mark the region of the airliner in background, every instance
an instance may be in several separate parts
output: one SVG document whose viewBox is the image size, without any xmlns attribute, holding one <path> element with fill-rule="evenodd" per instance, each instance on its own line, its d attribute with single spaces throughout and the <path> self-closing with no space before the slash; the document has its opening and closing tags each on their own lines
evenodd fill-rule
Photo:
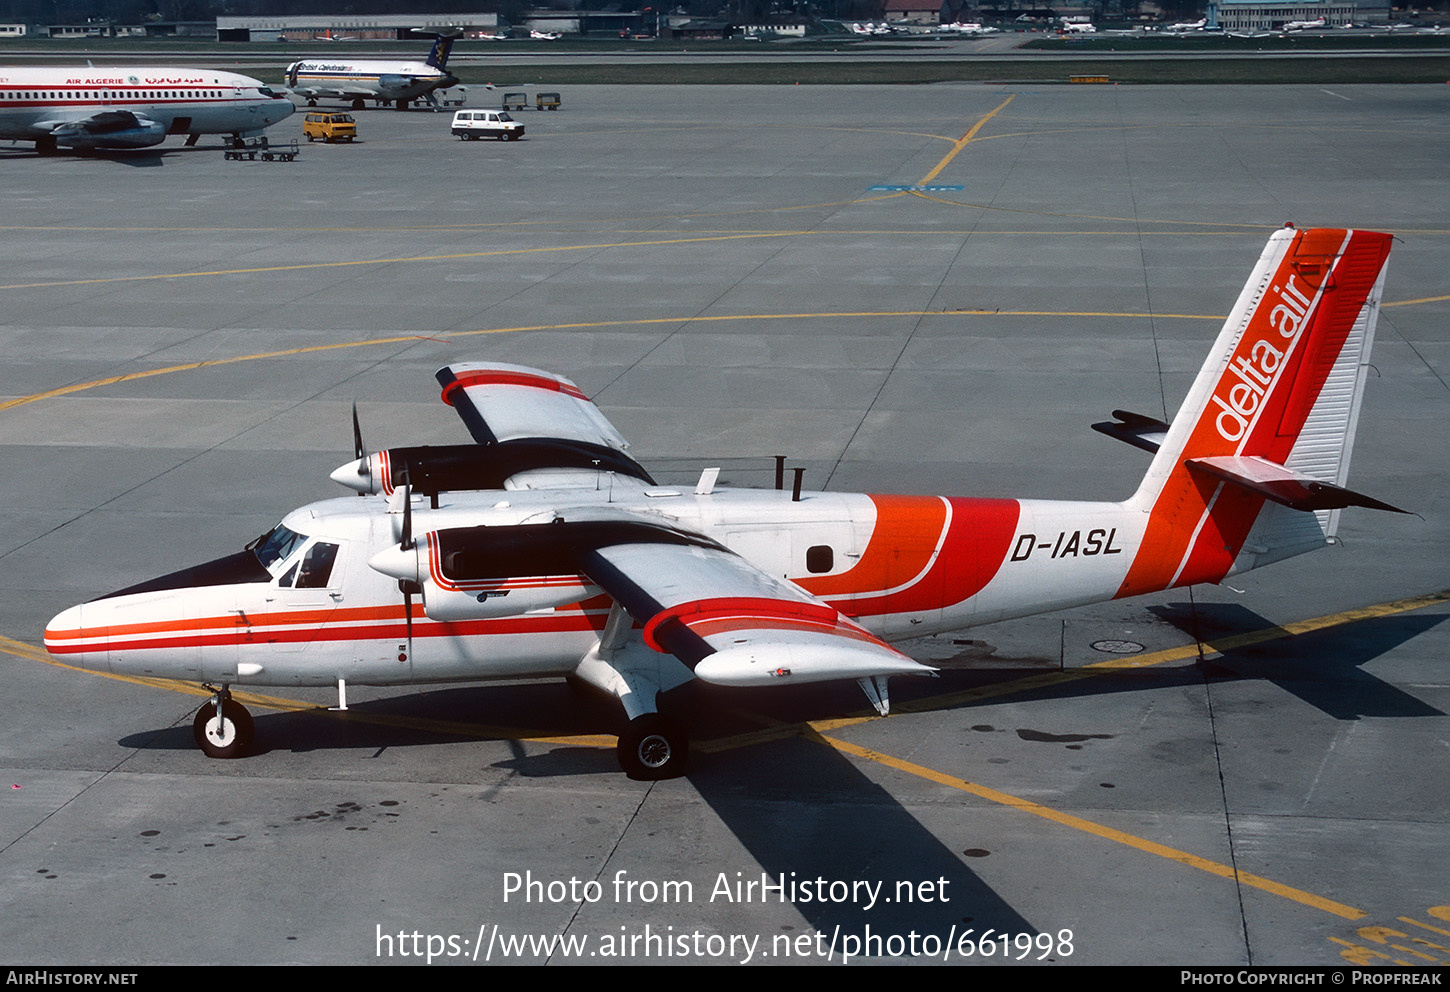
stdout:
<svg viewBox="0 0 1450 992">
<path fill-rule="evenodd" d="M 0 140 L 34 141 L 38 154 L 54 154 L 60 146 L 81 149 L 118 149 L 146 147 L 161 143 L 168 135 L 186 135 L 189 146 L 202 134 L 229 134 L 236 137 L 257 133 L 295 112 L 292 102 L 252 77 L 209 69 L 161 67 L 83 67 L 0 68 Z"/>
<path fill-rule="evenodd" d="M 457 85 L 460 81 L 446 69 L 453 42 L 463 33 L 457 28 L 438 32 L 431 51 L 424 61 L 368 60 L 353 61 L 331 58 L 302 60 L 288 65 L 285 82 L 291 93 L 307 100 L 309 106 L 315 106 L 318 98 L 350 100 L 353 109 L 362 109 L 366 100 L 378 100 L 386 104 L 392 101 L 399 110 L 405 110 L 413 100 L 421 99 L 431 104 L 437 104 L 432 91 Z"/>
</svg>

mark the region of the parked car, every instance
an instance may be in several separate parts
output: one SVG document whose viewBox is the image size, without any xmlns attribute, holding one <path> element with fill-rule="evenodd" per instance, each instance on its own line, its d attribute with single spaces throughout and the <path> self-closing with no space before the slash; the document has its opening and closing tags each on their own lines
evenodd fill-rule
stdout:
<svg viewBox="0 0 1450 992">
<path fill-rule="evenodd" d="M 465 140 L 476 140 L 482 137 L 492 137 L 502 140 L 516 140 L 524 134 L 525 126 L 516 121 L 506 111 L 484 110 L 463 110 L 455 113 L 451 127 L 451 133 Z"/>
</svg>

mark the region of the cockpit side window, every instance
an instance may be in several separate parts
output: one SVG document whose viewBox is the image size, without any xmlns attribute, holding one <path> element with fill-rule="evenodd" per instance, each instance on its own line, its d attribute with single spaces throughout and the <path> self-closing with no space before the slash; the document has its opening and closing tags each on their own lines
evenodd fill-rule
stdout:
<svg viewBox="0 0 1450 992">
<path fill-rule="evenodd" d="M 330 577 L 338 551 L 338 545 L 319 541 L 311 546 L 303 557 L 296 584 L 296 588 L 324 588 L 328 586 Z"/>
</svg>

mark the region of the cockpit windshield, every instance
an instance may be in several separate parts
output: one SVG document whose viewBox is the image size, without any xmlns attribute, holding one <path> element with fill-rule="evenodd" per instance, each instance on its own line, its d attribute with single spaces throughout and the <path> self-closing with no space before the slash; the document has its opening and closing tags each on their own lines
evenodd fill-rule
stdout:
<svg viewBox="0 0 1450 992">
<path fill-rule="evenodd" d="M 256 555 L 261 565 L 271 571 L 274 565 L 285 560 L 307 540 L 306 536 L 297 533 L 279 524 L 274 529 L 260 536 L 246 547 Z"/>
</svg>

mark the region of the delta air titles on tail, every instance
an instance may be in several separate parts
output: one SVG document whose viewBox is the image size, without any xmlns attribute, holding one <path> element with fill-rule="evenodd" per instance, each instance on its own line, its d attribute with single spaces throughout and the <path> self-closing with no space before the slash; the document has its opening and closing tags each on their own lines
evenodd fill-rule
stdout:
<svg viewBox="0 0 1450 992">
<path fill-rule="evenodd" d="M 892 646 L 895 641 L 1009 618 L 1207 582 L 1325 546 L 1346 506 L 1396 509 L 1345 487 L 1391 237 L 1366 231 L 1286 228 L 1273 233 L 1172 424 L 1124 411 L 1097 428 L 1155 453 L 1138 491 L 1122 502 L 850 494 L 786 489 L 725 489 L 708 469 L 694 488 L 659 485 L 628 453 L 625 440 L 571 380 L 545 371 L 496 363 L 450 364 L 436 376 L 476 444 L 365 451 L 354 417 L 356 458 L 331 476 L 363 497 L 326 499 L 294 511 L 242 551 L 69 608 L 51 621 L 44 642 L 54 656 L 98 671 L 199 681 L 214 690 L 193 723 L 196 742 L 211 756 L 245 754 L 255 735 L 251 717 L 230 695 L 230 686 L 398 685 L 573 675 L 617 698 L 626 716 L 617 755 L 631 776 L 656 779 L 683 773 L 688 743 L 686 731 L 658 710 L 663 694 L 693 678 L 728 686 L 773 686 L 855 679 L 881 714 L 888 711 L 887 679 L 932 671 Z"/>
</svg>

